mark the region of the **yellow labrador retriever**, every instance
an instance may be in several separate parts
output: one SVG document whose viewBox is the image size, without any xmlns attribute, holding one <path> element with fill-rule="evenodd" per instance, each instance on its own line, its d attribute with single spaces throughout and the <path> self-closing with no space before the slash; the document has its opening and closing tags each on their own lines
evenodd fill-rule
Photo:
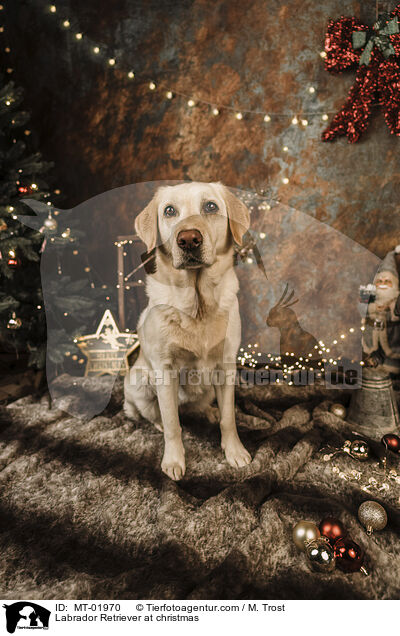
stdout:
<svg viewBox="0 0 400 636">
<path fill-rule="evenodd" d="M 242 467 L 250 462 L 251 458 L 239 439 L 235 423 L 234 382 L 237 352 L 240 343 L 241 329 L 237 296 L 238 281 L 233 268 L 234 243 L 241 245 L 243 236 L 249 226 L 248 208 L 221 183 L 186 183 L 181 185 L 160 187 L 147 207 L 136 217 L 135 230 L 147 247 L 148 253 L 154 253 L 153 273 L 147 276 L 146 287 L 149 303 L 139 318 L 138 331 L 141 353 L 125 379 L 125 396 L 124 409 L 127 416 L 136 419 L 141 416 L 155 424 L 164 434 L 165 447 L 161 468 L 171 479 L 180 480 L 185 472 L 185 452 L 182 441 L 178 407 L 185 406 L 199 413 L 208 406 L 216 395 L 220 414 L 221 444 L 228 462 L 232 467 Z"/>
</svg>

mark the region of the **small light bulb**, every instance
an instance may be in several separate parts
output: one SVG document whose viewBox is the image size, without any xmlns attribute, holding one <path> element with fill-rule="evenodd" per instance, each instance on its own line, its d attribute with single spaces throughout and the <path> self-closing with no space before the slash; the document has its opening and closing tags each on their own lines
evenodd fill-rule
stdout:
<svg viewBox="0 0 400 636">
<path fill-rule="evenodd" d="M 308 120 L 306 119 L 302 119 L 301 122 L 303 126 L 307 126 L 308 124 Z"/>
<path fill-rule="evenodd" d="M 11 257 L 15 257 L 15 253 L 14 250 L 10 250 L 9 252 L 9 256 Z"/>
<path fill-rule="evenodd" d="M 283 177 L 285 178 L 282 178 L 282 182 L 283 184 L 287 184 L 289 183 L 289 179 L 287 177 Z"/>
<path fill-rule="evenodd" d="M 288 150 L 288 146 L 283 146 L 283 150 L 284 152 L 288 152 L 289 148 Z"/>
<path fill-rule="evenodd" d="M 4 103 L 8 106 L 12 105 L 10 104 L 12 103 L 8 100 Z"/>
<path fill-rule="evenodd" d="M 266 238 L 266 234 L 262 232 L 259 234 L 260 239 L 264 239 Z"/>
<path fill-rule="evenodd" d="M 152 80 L 149 84 L 149 88 L 150 90 L 154 90 L 156 89 L 156 85 Z"/>
<path fill-rule="evenodd" d="M 110 58 L 108 61 L 108 62 L 110 66 L 114 66 L 116 62 L 117 61 L 113 58 Z"/>
<path fill-rule="evenodd" d="M 267 113 L 264 117 L 264 122 L 270 122 L 271 120 L 271 118 Z"/>
<path fill-rule="evenodd" d="M 32 183 L 31 186 L 32 189 L 37 189 L 38 187 L 36 183 Z"/>
<path fill-rule="evenodd" d="M 70 23 L 69 20 L 65 20 L 64 22 L 63 20 L 63 25 L 65 28 L 69 28 L 70 27 Z"/>
<path fill-rule="evenodd" d="M 50 12 L 55 13 L 56 13 L 56 7 L 55 5 L 51 5 L 50 8 Z"/>
<path fill-rule="evenodd" d="M 127 73 L 129 79 L 133 79 L 135 75 L 133 71 L 129 71 L 128 74 Z"/>
<path fill-rule="evenodd" d="M 93 51 L 96 55 L 97 54 L 100 52 L 100 48 L 97 46 L 96 45 L 93 49 Z"/>
<path fill-rule="evenodd" d="M 327 57 L 327 53 L 325 51 L 321 51 L 320 53 L 320 57 L 322 58 L 326 58 Z"/>
<path fill-rule="evenodd" d="M 292 119 L 291 123 L 294 125 L 297 125 L 298 124 L 298 120 L 296 116 L 295 115 Z"/>
<path fill-rule="evenodd" d="M 14 211 L 14 207 L 13 206 L 9 206 L 8 209 L 9 213 L 10 212 Z"/>
<path fill-rule="evenodd" d="M 241 112 L 237 112 L 235 115 L 236 119 L 241 120 L 243 119 L 243 116 Z"/>
<path fill-rule="evenodd" d="M 212 113 L 214 116 L 218 116 L 219 114 L 219 109 L 215 107 L 212 109 Z"/>
<path fill-rule="evenodd" d="M 315 88 L 314 86 L 310 86 L 308 90 L 310 94 L 316 93 L 315 92 Z"/>
<path fill-rule="evenodd" d="M 75 37 L 77 40 L 81 40 L 83 36 L 82 33 L 77 33 L 76 32 Z"/>
<path fill-rule="evenodd" d="M 173 97 L 173 93 L 171 91 L 167 91 L 166 95 L 167 99 L 171 100 Z"/>
<path fill-rule="evenodd" d="M 327 114 L 323 114 L 322 116 L 322 120 L 325 121 L 329 120 L 328 119 L 328 115 Z"/>
<path fill-rule="evenodd" d="M 190 99 L 187 101 L 187 105 L 190 107 L 193 107 L 195 104 L 194 100 Z"/>
</svg>

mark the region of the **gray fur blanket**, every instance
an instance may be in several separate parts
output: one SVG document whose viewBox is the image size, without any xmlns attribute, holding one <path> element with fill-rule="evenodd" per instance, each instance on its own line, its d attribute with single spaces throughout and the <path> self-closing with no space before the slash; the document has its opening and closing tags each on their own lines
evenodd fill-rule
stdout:
<svg viewBox="0 0 400 636">
<path fill-rule="evenodd" d="M 316 387 L 277 386 L 237 389 L 237 419 L 240 436 L 254 459 L 250 465 L 238 471 L 228 466 L 220 449 L 216 408 L 207 415 L 183 421 L 187 466 L 185 478 L 176 484 L 161 473 L 162 435 L 146 422 L 129 422 L 121 411 L 122 387 L 117 381 L 110 404 L 103 414 L 87 422 L 69 416 L 64 410 L 50 410 L 47 400 L 25 397 L 0 410 L 0 596 L 5 599 L 377 599 L 398 599 L 400 590 L 400 484 L 394 478 L 383 488 L 384 474 L 373 458 L 362 464 L 344 454 L 325 462 L 323 446 L 340 446 L 349 435 L 348 424 L 328 411 L 331 400 L 347 403 L 349 395 Z M 341 517 L 353 539 L 365 548 L 370 576 L 343 573 L 337 569 L 329 575 L 313 572 L 291 539 L 292 528 L 302 518 L 317 523 L 326 515 Z M 388 528 L 368 538 L 357 518 L 358 505 L 367 498 L 381 502 L 389 514 Z M 101 390 L 101 380 L 81 380 L 94 383 L 93 390 Z M 68 378 L 60 377 L 60 385 L 65 391 Z M 77 399 L 75 389 L 67 400 Z"/>
</svg>

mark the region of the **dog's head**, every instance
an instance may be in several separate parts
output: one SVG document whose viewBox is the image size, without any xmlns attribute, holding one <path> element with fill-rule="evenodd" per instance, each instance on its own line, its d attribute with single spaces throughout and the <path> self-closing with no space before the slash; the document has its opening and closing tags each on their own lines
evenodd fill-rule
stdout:
<svg viewBox="0 0 400 636">
<path fill-rule="evenodd" d="M 234 241 L 241 246 L 243 237 L 249 226 L 249 212 L 246 206 L 221 183 L 198 183 L 194 182 L 159 188 L 147 207 L 136 217 L 135 228 L 138 235 L 145 243 L 149 252 L 158 246 L 171 258 L 173 267 L 177 269 L 192 269 L 210 266 L 215 262 L 217 255 L 227 251 Z"/>
</svg>

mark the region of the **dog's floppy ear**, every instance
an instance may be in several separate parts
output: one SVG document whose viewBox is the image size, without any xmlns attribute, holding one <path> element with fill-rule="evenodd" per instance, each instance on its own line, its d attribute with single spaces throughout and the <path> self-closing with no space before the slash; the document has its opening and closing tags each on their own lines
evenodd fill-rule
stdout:
<svg viewBox="0 0 400 636">
<path fill-rule="evenodd" d="M 238 245 L 242 245 L 242 238 L 249 228 L 250 222 L 250 216 L 249 211 L 245 204 L 226 187 L 224 185 L 224 197 L 227 208 L 228 219 L 231 232 L 234 240 Z"/>
<path fill-rule="evenodd" d="M 157 195 L 154 196 L 147 206 L 139 213 L 135 220 L 135 231 L 140 238 L 146 245 L 148 253 L 149 252 L 156 247 L 158 220 Z"/>
</svg>

